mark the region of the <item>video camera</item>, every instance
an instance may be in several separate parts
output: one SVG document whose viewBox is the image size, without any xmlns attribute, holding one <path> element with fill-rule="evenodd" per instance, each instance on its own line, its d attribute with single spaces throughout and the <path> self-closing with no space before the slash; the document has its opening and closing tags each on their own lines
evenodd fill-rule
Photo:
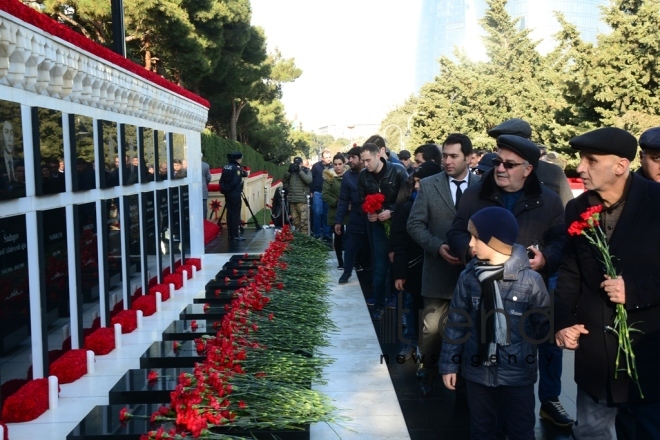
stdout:
<svg viewBox="0 0 660 440">
<path fill-rule="evenodd" d="M 288 171 L 291 173 L 300 172 L 301 170 L 301 166 L 303 161 L 301 157 L 295 157 L 293 162 L 290 166 Z"/>
</svg>

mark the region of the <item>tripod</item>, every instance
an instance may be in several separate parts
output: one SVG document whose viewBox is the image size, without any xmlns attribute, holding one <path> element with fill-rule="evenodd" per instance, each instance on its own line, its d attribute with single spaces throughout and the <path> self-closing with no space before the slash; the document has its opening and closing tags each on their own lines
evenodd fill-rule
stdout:
<svg viewBox="0 0 660 440">
<path fill-rule="evenodd" d="M 241 191 L 241 196 L 242 200 L 245 204 L 249 211 L 254 222 L 256 230 L 260 230 L 264 228 L 258 223 L 258 220 L 252 210 L 248 200 L 243 191 Z M 218 219 L 218 224 L 221 225 L 221 220 L 224 215 L 226 211 L 227 206 L 226 201 L 223 209 Z M 243 224 L 239 224 L 239 228 L 241 232 L 245 229 L 242 225 Z M 246 224 L 250 224 L 253 220 L 249 220 Z M 227 222 L 224 223 L 227 224 Z"/>
</svg>

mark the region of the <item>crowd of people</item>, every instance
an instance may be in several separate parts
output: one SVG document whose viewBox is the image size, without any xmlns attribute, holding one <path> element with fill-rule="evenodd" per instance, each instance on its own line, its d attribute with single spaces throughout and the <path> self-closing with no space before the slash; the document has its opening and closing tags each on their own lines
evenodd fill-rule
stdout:
<svg viewBox="0 0 660 440">
<path fill-rule="evenodd" d="M 470 410 L 472 439 L 534 439 L 534 398 L 540 401 L 540 416 L 561 427 L 571 427 L 578 439 L 660 439 L 660 380 L 655 372 L 655 361 L 660 359 L 660 286 L 657 226 L 660 218 L 660 158 L 660 128 L 651 128 L 638 139 L 620 128 L 599 128 L 572 139 L 569 144 L 581 157 L 577 169 L 586 190 L 575 199 L 562 168 L 552 163 L 552 152 L 532 141 L 532 127 L 523 119 L 510 119 L 489 130 L 493 151 L 476 151 L 466 134 L 450 134 L 441 145 L 425 144 L 413 151 L 391 152 L 381 136 L 372 136 L 363 145 L 333 157 L 328 150 L 310 170 L 297 157 L 284 179 L 299 215 L 293 217 L 294 226 L 308 233 L 307 204 L 313 207 L 312 235 L 329 241 L 332 233 L 341 275 L 338 283 L 348 283 L 357 265 L 371 266 L 373 298 L 367 301 L 373 320 L 381 320 L 386 308 L 396 308 L 395 295 L 402 294 L 401 326 L 405 344 L 398 356 L 419 359 L 420 394 L 428 397 L 442 384 L 457 393 L 457 403 L 465 402 Z M 574 421 L 560 402 L 563 350 L 575 350 L 575 381 L 577 385 L 577 417 Z M 568 227 L 575 221 L 583 221 L 594 206 L 601 210 L 598 222 L 607 239 L 596 247 L 585 234 L 569 234 Z M 617 304 L 625 306 L 630 332 L 636 367 L 619 354 L 621 337 L 615 323 Z M 617 277 L 607 276 L 600 253 L 605 245 L 614 256 Z M 378 193 L 381 201 L 379 209 L 363 212 L 363 205 Z M 631 162 L 636 158 L 639 144 L 641 168 L 631 172 Z"/>
</svg>

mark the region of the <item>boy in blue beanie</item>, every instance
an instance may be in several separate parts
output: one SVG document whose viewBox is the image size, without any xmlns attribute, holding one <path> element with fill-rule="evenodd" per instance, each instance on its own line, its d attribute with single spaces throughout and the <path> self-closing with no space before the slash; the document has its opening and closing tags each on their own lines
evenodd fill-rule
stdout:
<svg viewBox="0 0 660 440">
<path fill-rule="evenodd" d="M 441 351 L 440 370 L 445 386 L 451 390 L 455 389 L 457 373 L 461 367 L 467 386 L 471 434 L 471 439 L 495 439 L 497 431 L 505 429 L 509 440 L 534 439 L 535 409 L 534 385 L 537 378 L 536 345 L 551 337 L 549 330 L 549 313 L 550 299 L 541 275 L 531 269 L 525 248 L 515 243 L 518 233 L 517 221 L 509 211 L 500 207 L 488 207 L 477 212 L 470 218 L 468 229 L 472 236 L 470 244 L 475 257 L 460 275 L 451 303 Z M 505 407 L 506 411 L 499 411 L 505 420 L 498 419 L 498 407 Z"/>
</svg>

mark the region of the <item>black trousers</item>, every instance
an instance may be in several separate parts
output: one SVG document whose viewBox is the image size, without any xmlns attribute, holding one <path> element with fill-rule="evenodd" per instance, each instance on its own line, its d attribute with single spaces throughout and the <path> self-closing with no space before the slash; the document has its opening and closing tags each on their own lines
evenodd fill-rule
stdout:
<svg viewBox="0 0 660 440">
<path fill-rule="evenodd" d="M 239 237 L 240 233 L 239 229 L 241 208 L 242 203 L 240 194 L 236 195 L 225 195 L 225 201 L 227 213 L 227 222 L 228 236 L 231 240 L 235 237 Z"/>
<path fill-rule="evenodd" d="M 535 403 L 534 384 L 522 386 L 509 386 L 489 387 L 467 380 L 468 405 L 470 412 L 470 427 L 472 440 L 496 440 L 499 427 L 506 423 L 507 435 L 509 440 L 534 440 L 535 412 Z M 499 407 L 506 408 L 506 411 L 498 411 Z M 498 420 L 498 413 L 503 413 Z"/>
</svg>

